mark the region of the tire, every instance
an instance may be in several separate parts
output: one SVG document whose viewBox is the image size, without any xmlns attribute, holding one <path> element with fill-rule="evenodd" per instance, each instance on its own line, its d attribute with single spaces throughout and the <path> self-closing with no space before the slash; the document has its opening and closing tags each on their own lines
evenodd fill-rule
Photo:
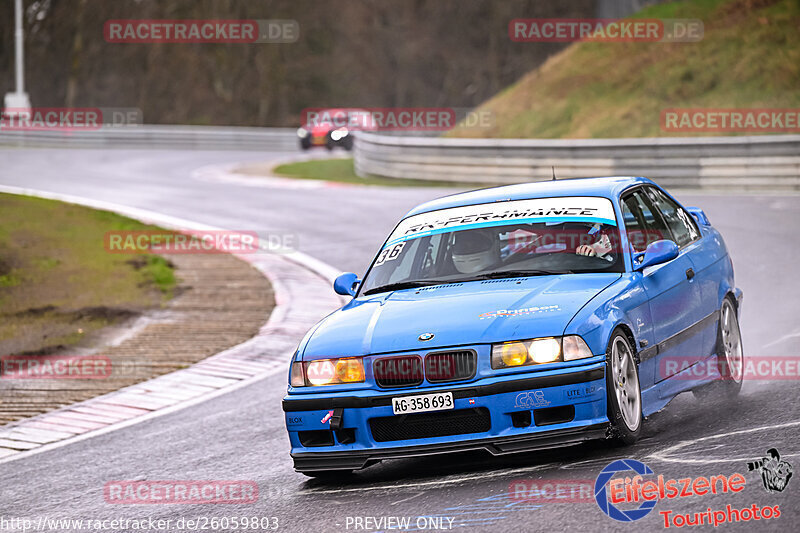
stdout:
<svg viewBox="0 0 800 533">
<path fill-rule="evenodd" d="M 300 139 L 300 148 L 305 151 L 306 150 L 310 149 L 311 145 L 311 141 L 309 137 L 304 138 Z"/>
<path fill-rule="evenodd" d="M 354 141 L 351 135 L 347 135 L 344 139 L 342 143 L 343 148 L 347 151 L 352 151 L 353 147 Z"/>
<path fill-rule="evenodd" d="M 606 377 L 608 408 L 608 415 L 612 430 L 611 435 L 615 444 L 624 445 L 630 445 L 636 442 L 641 434 L 641 427 L 643 423 L 641 393 L 638 371 L 638 366 L 635 359 L 635 353 L 627 336 L 621 329 L 616 329 L 611 336 L 606 355 L 607 365 Z"/>
<path fill-rule="evenodd" d="M 698 399 L 704 400 L 714 397 L 723 397 L 729 399 L 735 398 L 740 392 L 743 380 L 744 358 L 741 336 L 736 309 L 730 297 L 726 297 L 721 305 L 716 344 L 717 360 L 717 368 L 721 378 L 692 391 Z"/>
</svg>

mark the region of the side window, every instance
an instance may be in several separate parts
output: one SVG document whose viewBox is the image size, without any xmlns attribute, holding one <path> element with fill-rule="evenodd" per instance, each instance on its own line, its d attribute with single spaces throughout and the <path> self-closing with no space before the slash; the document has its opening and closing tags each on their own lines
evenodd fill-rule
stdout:
<svg viewBox="0 0 800 533">
<path fill-rule="evenodd" d="M 659 217 L 653 213 L 641 190 L 637 191 L 623 198 L 622 207 L 624 222 L 629 241 L 635 252 L 644 252 L 651 242 L 672 237 Z"/>
<path fill-rule="evenodd" d="M 664 219 L 672 232 L 676 242 L 680 247 L 690 243 L 699 238 L 700 233 L 690 214 L 659 190 L 652 187 L 646 187 L 647 194 L 652 203 L 661 213 Z"/>
</svg>

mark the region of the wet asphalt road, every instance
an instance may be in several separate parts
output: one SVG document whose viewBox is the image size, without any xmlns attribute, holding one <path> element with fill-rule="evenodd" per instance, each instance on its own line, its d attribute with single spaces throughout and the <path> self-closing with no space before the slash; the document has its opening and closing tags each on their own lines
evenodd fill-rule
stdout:
<svg viewBox="0 0 800 533">
<path fill-rule="evenodd" d="M 500 458 L 465 454 L 396 461 L 374 466 L 348 479 L 331 482 L 314 481 L 292 471 L 280 402 L 285 390 L 285 375 L 277 375 L 242 389 L 179 412 L 0 466 L 0 532 L 22 530 L 3 520 L 17 517 L 63 519 L 170 519 L 169 531 L 179 531 L 180 518 L 277 517 L 280 531 L 378 531 L 384 524 L 355 528 L 355 517 L 404 517 L 422 525 L 440 524 L 461 531 L 664 530 L 663 512 L 679 514 L 777 505 L 782 516 L 721 526 L 737 530 L 792 530 L 800 519 L 800 480 L 792 478 L 783 493 L 767 493 L 755 472 L 747 472 L 746 462 L 759 458 L 773 446 L 796 468 L 800 468 L 800 397 L 796 381 L 747 382 L 737 402 L 700 402 L 686 393 L 645 422 L 643 439 L 631 448 L 613 448 L 601 443 Z M 198 167 L 236 161 L 276 159 L 288 155 L 227 152 L 91 150 L 0 150 L 0 183 L 100 199 L 237 230 L 253 230 L 272 235 L 292 234 L 300 250 L 343 270 L 362 272 L 397 219 L 418 202 L 455 191 L 427 188 L 321 187 L 254 186 L 196 179 L 192 173 Z M 702 206 L 725 237 L 734 260 L 737 282 L 746 295 L 741 319 L 746 355 L 796 356 L 800 327 L 800 284 L 795 277 L 799 258 L 800 197 L 788 195 L 715 195 L 678 192 L 684 204 Z M 616 458 L 636 458 L 669 479 L 743 472 L 747 482 L 742 492 L 662 500 L 648 516 L 632 524 L 617 522 L 604 515 L 591 498 L 581 502 L 536 502 L 513 498 L 515 482 L 592 483 L 602 468 Z M 104 503 L 103 487 L 108 480 L 236 479 L 257 481 L 261 493 L 257 503 L 244 505 L 117 505 Z M 78 531 L 78 527 L 53 524 L 49 531 Z M 202 523 L 183 531 L 202 531 Z"/>
</svg>

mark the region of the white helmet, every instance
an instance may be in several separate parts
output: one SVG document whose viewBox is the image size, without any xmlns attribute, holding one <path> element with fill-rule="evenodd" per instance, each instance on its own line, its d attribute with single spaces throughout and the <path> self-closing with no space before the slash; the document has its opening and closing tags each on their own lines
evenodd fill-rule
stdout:
<svg viewBox="0 0 800 533">
<path fill-rule="evenodd" d="M 452 259 L 455 267 L 461 274 L 471 274 L 479 272 L 496 263 L 498 258 L 498 248 L 494 239 L 489 231 L 479 229 L 456 232 L 452 252 Z"/>
</svg>

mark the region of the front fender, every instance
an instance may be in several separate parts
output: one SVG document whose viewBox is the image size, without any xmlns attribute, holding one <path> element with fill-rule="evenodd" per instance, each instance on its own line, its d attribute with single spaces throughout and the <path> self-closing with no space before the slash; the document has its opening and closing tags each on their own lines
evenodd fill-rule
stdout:
<svg viewBox="0 0 800 533">
<path fill-rule="evenodd" d="M 743 292 L 742 290 L 738 288 L 734 288 L 733 293 L 733 295 L 736 301 L 737 315 L 741 313 L 741 307 L 743 299 Z"/>
<path fill-rule="evenodd" d="M 717 309 L 721 308 L 722 302 L 726 296 L 731 295 L 734 299 L 735 305 L 737 309 L 737 314 L 740 314 L 743 295 L 743 291 L 735 286 L 734 272 L 731 257 L 727 254 L 726 260 L 722 260 L 722 272 L 718 290 L 717 301 Z"/>
<path fill-rule="evenodd" d="M 602 291 L 591 300 L 573 317 L 565 330 L 565 335 L 576 334 L 581 336 L 595 355 L 605 354 L 612 333 L 616 327 L 622 325 L 628 328 L 634 337 L 635 351 L 644 345 L 653 345 L 653 331 L 648 299 L 641 282 L 641 273 L 624 274 L 619 280 Z"/>
</svg>

